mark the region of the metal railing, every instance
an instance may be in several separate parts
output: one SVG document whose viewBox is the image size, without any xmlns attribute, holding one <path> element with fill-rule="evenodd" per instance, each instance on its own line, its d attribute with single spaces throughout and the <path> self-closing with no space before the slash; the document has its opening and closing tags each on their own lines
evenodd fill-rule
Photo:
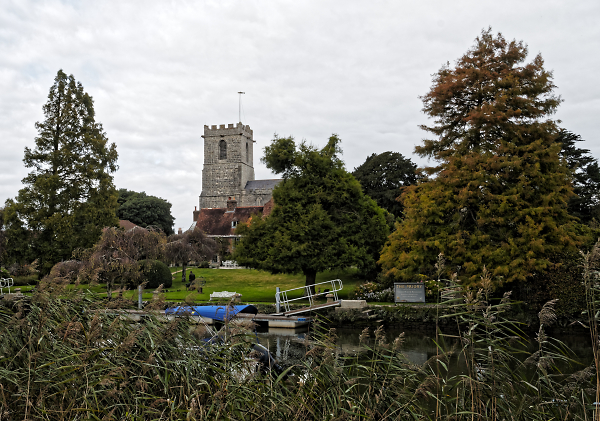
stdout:
<svg viewBox="0 0 600 421">
<path fill-rule="evenodd" d="M 328 294 L 333 294 L 335 302 L 339 300 L 337 293 L 342 290 L 343 286 L 341 279 L 336 279 L 307 286 L 295 288 L 283 291 L 279 291 L 278 287 L 275 295 L 276 301 L 276 309 L 277 313 L 280 313 L 280 306 L 283 305 L 285 312 L 290 311 L 290 307 L 289 304 L 294 301 L 303 300 L 308 299 L 310 308 L 314 305 L 314 300 L 316 297 L 325 296 Z M 289 298 L 288 293 L 295 291 L 299 291 L 304 289 L 304 295 L 296 298 Z M 322 285 L 330 285 L 331 289 L 324 288 L 323 292 L 312 293 L 317 290 L 317 287 Z M 320 286 L 318 290 L 322 290 Z"/>
<path fill-rule="evenodd" d="M 10 295 L 10 287 L 14 286 L 14 282 L 12 278 L 0 278 L 0 294 L 4 294 L 3 289 L 7 287 Z"/>
</svg>

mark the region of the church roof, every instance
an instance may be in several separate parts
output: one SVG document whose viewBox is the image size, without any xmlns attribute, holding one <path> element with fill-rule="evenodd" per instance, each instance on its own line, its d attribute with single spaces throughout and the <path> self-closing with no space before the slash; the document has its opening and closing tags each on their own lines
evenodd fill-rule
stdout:
<svg viewBox="0 0 600 421">
<path fill-rule="evenodd" d="M 235 228 L 238 223 L 244 223 L 248 221 L 252 215 L 263 212 L 263 206 L 253 206 L 249 207 L 237 207 L 232 211 L 227 211 L 227 208 L 204 208 L 200 210 L 197 221 L 196 226 L 208 235 L 225 236 L 230 235 L 234 235 Z"/>
<path fill-rule="evenodd" d="M 119 226 L 125 230 L 126 231 L 128 231 L 138 226 L 128 220 L 119 220 Z"/>
<path fill-rule="evenodd" d="M 246 183 L 245 190 L 266 189 L 274 189 L 277 185 L 277 184 L 283 180 L 279 179 L 268 179 L 266 180 L 255 180 L 249 181 Z"/>
<path fill-rule="evenodd" d="M 222 236 L 234 235 L 235 228 L 238 223 L 246 223 L 254 215 L 261 213 L 265 217 L 271 213 L 274 205 L 273 199 L 271 199 L 263 206 L 236 207 L 233 211 L 228 211 L 227 208 L 204 208 L 199 211 L 196 226 L 207 235 Z"/>
</svg>

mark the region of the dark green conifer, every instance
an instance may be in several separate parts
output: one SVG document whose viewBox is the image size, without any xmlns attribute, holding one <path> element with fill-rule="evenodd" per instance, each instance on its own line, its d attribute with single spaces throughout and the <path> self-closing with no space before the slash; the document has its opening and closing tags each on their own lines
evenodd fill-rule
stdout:
<svg viewBox="0 0 600 421">
<path fill-rule="evenodd" d="M 370 198 L 362 193 L 360 185 L 354 177 L 346 171 L 340 158 L 339 138 L 333 134 L 326 146 L 320 150 L 303 142 L 297 147 L 292 138 L 275 138 L 270 146 L 266 147 L 264 161 L 271 170 L 283 174 L 284 180 L 273 190 L 274 207 L 272 213 L 264 219 L 258 216 L 252 218 L 249 226 L 241 225 L 235 231 L 243 237 L 235 250 L 235 258 L 242 264 L 277 273 L 304 273 L 307 286 L 314 284 L 317 273 L 329 269 L 356 266 L 365 273 L 372 272 L 388 232 L 383 210 Z"/>
<path fill-rule="evenodd" d="M 38 259 L 39 268 L 43 274 L 48 273 L 53 265 L 59 261 L 69 259 L 74 249 L 91 247 L 99 238 L 103 227 L 116 225 L 117 194 L 111 174 L 117 169 L 117 153 L 115 145 L 109 143 L 101 124 L 96 122 L 92 97 L 87 94 L 80 83 L 60 70 L 57 74 L 46 103 L 43 108 L 45 120 L 35 124 L 38 131 L 34 149 L 25 148 L 24 164 L 32 170 L 23 180 L 24 188 L 20 190 L 16 199 L 7 201 L 7 234 L 11 242 L 20 240 L 10 232 L 25 229 L 31 234 L 24 241 L 31 240 L 32 255 Z M 23 247 L 9 244 L 9 248 Z"/>
</svg>

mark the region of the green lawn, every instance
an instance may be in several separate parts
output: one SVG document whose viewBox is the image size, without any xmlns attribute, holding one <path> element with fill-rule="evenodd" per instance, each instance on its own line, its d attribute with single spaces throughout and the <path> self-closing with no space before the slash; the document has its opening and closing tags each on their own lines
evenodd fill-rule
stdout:
<svg viewBox="0 0 600 421">
<path fill-rule="evenodd" d="M 208 301 L 210 293 L 220 291 L 231 291 L 242 294 L 242 302 L 267 303 L 275 302 L 276 287 L 286 290 L 304 286 L 305 278 L 301 275 L 293 275 L 281 274 L 273 275 L 264 271 L 245 269 L 207 269 L 191 268 L 197 279 L 201 277 L 207 281 L 202 294 L 197 296 L 196 301 Z M 349 299 L 357 285 L 363 282 L 356 274 L 356 270 L 349 269 L 342 271 L 327 271 L 317 275 L 317 283 L 341 278 L 344 286 L 339 298 Z M 181 282 L 181 273 L 175 273 L 172 287 L 168 289 L 165 298 L 170 301 L 183 301 L 189 293 Z M 171 268 L 171 272 L 177 272 L 182 268 Z M 191 269 L 187 268 L 186 273 L 188 277 Z M 152 297 L 149 289 L 147 297 Z M 326 285 L 322 289 L 331 287 Z M 300 295 L 299 291 L 296 296 Z"/>
<path fill-rule="evenodd" d="M 282 291 L 294 288 L 303 287 L 306 279 L 301 275 L 293 275 L 281 274 L 273 275 L 268 272 L 248 269 L 211 269 L 187 268 L 186 274 L 189 278 L 190 269 L 195 274 L 197 279 L 201 277 L 207 281 L 202 294 L 194 293 L 195 302 L 208 302 L 211 292 L 226 291 L 236 292 L 242 295 L 242 302 L 249 303 L 274 303 L 276 287 L 280 287 Z M 357 285 L 365 281 L 357 275 L 355 268 L 346 270 L 328 271 L 317 274 L 317 283 L 336 279 L 341 279 L 343 283 L 343 289 L 339 294 L 339 298 L 350 299 Z M 165 300 L 181 302 L 192 292 L 186 290 L 185 285 L 182 285 L 180 272 L 181 268 L 174 267 L 170 269 L 173 274 L 173 285 L 165 291 Z M 106 296 L 106 286 L 102 284 L 97 285 L 81 284 L 79 288 L 88 289 L 102 296 Z M 144 289 L 142 299 L 147 301 L 153 298 L 152 289 Z M 126 291 L 123 296 L 137 301 L 137 291 Z M 21 286 L 22 292 L 27 293 L 34 287 L 30 286 Z M 289 298 L 300 297 L 302 291 L 297 291 L 295 295 L 290 293 Z M 321 290 L 332 287 L 328 285 L 320 286 Z M 325 297 L 320 301 L 325 302 Z"/>
</svg>

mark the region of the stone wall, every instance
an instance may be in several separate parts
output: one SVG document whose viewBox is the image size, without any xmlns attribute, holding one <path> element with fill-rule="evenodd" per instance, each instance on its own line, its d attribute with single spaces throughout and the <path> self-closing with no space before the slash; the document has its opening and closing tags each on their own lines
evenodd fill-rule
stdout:
<svg viewBox="0 0 600 421">
<path fill-rule="evenodd" d="M 270 200 L 272 196 L 272 189 L 256 189 L 251 192 L 244 190 L 241 191 L 239 197 L 239 206 L 262 206 Z"/>
</svg>

